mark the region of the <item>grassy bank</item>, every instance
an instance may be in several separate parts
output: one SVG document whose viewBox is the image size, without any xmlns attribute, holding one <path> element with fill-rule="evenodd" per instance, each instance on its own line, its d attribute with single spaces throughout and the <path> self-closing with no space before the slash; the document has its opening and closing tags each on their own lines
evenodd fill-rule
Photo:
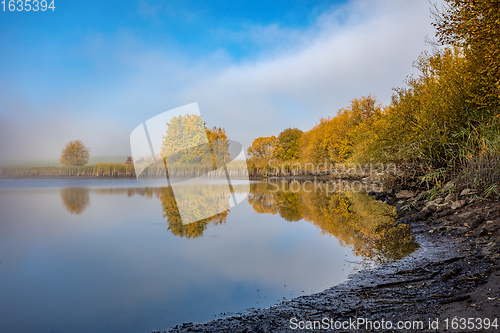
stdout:
<svg viewBox="0 0 500 333">
<path fill-rule="evenodd" d="M 94 165 L 78 166 L 45 166 L 23 167 L 8 167 L 0 168 L 0 177 L 5 178 L 40 177 L 109 177 L 124 178 L 135 177 L 135 174 L 133 165 L 129 165 L 116 163 L 99 163 Z"/>
<path fill-rule="evenodd" d="M 8 167 L 0 168 L 0 178 L 48 177 L 95 177 L 118 178 L 131 178 L 136 177 L 134 165 L 132 164 L 108 163 L 99 163 L 94 165 L 78 166 L 54 166 Z M 168 169 L 171 176 L 191 178 L 203 176 L 218 177 L 224 178 L 229 175 L 232 178 L 245 177 L 247 168 L 244 161 L 233 161 L 225 166 L 227 168 L 218 168 L 214 173 L 214 167 L 209 164 L 170 165 Z M 149 178 L 166 177 L 165 166 L 161 160 L 160 162 L 151 165 L 141 173 L 141 177 Z"/>
</svg>

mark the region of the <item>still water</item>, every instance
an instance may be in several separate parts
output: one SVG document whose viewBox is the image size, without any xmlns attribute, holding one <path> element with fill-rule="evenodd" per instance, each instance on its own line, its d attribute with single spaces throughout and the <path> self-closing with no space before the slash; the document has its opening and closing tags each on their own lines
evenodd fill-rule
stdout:
<svg viewBox="0 0 500 333">
<path fill-rule="evenodd" d="M 141 188 L 135 180 L 63 179 L 24 179 L 20 180 L 0 180 L 0 332 L 148 332 L 188 321 L 205 321 L 247 311 L 252 308 L 270 306 L 283 300 L 320 291 L 342 282 L 355 270 L 373 264 L 397 260 L 411 253 L 417 246 L 408 227 L 395 223 L 393 208 L 374 200 L 363 192 L 331 191 L 326 184 L 274 181 L 251 183 L 247 199 L 223 213 L 196 223 L 184 224 L 179 220 L 171 188 Z"/>
</svg>

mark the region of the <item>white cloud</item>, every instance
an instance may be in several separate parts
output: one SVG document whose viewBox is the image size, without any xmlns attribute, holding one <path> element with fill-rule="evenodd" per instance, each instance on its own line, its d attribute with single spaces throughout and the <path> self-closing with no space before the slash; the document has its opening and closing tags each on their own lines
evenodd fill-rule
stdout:
<svg viewBox="0 0 500 333">
<path fill-rule="evenodd" d="M 425 2 L 405 1 L 375 1 L 361 0 L 352 2 L 343 8 L 321 16 L 316 25 L 303 33 L 308 38 L 298 38 L 295 31 L 293 37 L 300 45 L 290 45 L 291 52 L 280 52 L 264 56 L 255 61 L 231 66 L 220 72 L 207 75 L 185 87 L 181 96 L 198 101 L 202 112 L 209 115 L 209 119 L 226 127 L 230 136 L 249 146 L 252 139 L 259 136 L 277 134 L 286 127 L 298 127 L 307 131 L 322 117 L 335 114 L 338 109 L 346 106 L 350 100 L 368 94 L 376 95 L 384 104 L 389 102 L 393 87 L 401 86 L 406 75 L 413 73 L 412 63 L 426 47 L 424 40 L 425 36 L 432 33 L 429 5 Z M 275 27 L 270 27 L 270 34 L 280 36 Z"/>
<path fill-rule="evenodd" d="M 128 137 L 133 128 L 145 120 L 169 109 L 197 101 L 208 126 L 223 126 L 230 137 L 247 147 L 258 136 L 278 135 L 280 131 L 288 127 L 297 127 L 303 130 L 311 128 L 320 118 L 335 114 L 338 109 L 347 106 L 350 100 L 369 94 L 376 95 L 384 104 L 389 103 L 393 87 L 401 86 L 405 77 L 415 72 L 411 64 L 423 50 L 430 48 L 425 43 L 425 37 L 433 34 L 428 3 L 424 1 L 398 0 L 353 0 L 342 7 L 322 14 L 314 25 L 302 31 L 274 25 L 263 27 L 250 27 L 244 32 L 231 33 L 219 31 L 221 38 L 237 38 L 264 48 L 255 58 L 234 62 L 223 49 L 203 57 L 193 57 L 168 49 L 152 49 L 133 36 L 123 32 L 117 37 L 98 35 L 97 52 L 109 56 L 99 59 L 99 69 L 109 66 L 110 70 L 93 74 L 96 84 L 86 91 L 78 91 L 63 101 L 57 110 L 48 111 L 48 105 L 16 107 L 16 111 L 26 116 L 0 114 L 2 118 L 0 138 L 11 142 L 2 144 L 0 159 L 12 159 L 13 151 L 32 156 L 42 154 L 50 159 L 58 156 L 62 145 L 69 139 L 79 138 L 87 142 L 95 155 L 123 155 L 129 152 Z M 23 140 L 27 130 L 38 140 Z M 31 111 L 44 116 L 30 118 Z M 53 100 L 59 100 L 60 96 L 53 95 Z"/>
</svg>

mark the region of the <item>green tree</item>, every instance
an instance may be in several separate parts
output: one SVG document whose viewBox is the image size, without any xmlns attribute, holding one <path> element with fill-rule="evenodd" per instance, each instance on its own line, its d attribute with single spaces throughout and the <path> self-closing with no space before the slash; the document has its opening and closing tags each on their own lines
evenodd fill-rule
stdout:
<svg viewBox="0 0 500 333">
<path fill-rule="evenodd" d="M 61 165 L 66 166 L 82 166 L 88 164 L 89 154 L 89 149 L 84 145 L 82 141 L 78 140 L 74 140 L 66 144 L 65 148 L 64 148 L 60 157 L 60 161 Z"/>
<path fill-rule="evenodd" d="M 303 133 L 302 131 L 296 128 L 288 128 L 281 132 L 278 137 L 276 147 L 274 153 L 274 157 L 281 160 L 298 160 L 301 156 L 301 140 Z"/>
</svg>

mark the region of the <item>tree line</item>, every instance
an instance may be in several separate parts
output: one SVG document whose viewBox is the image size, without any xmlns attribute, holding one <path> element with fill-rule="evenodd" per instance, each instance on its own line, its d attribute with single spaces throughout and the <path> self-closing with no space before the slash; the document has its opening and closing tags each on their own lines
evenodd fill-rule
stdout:
<svg viewBox="0 0 500 333">
<path fill-rule="evenodd" d="M 295 128 L 286 129 L 277 136 L 256 138 L 248 150 L 250 169 L 255 170 L 270 168 L 269 161 L 273 159 L 283 162 L 324 163 L 371 163 L 375 162 L 424 163 L 435 169 L 465 169 L 468 173 L 480 169 L 489 171 L 488 175 L 469 175 L 476 179 L 486 176 L 499 182 L 500 157 L 500 1 L 454 0 L 445 0 L 445 5 L 441 11 L 435 6 L 433 11 L 436 34 L 435 43 L 443 46 L 432 52 L 423 52 L 413 65 L 420 71 L 418 75 L 407 78 L 403 87 L 395 89 L 390 104 L 384 106 L 373 96 L 369 95 L 353 99 L 347 107 L 341 109 L 332 117 L 323 118 L 310 130 L 303 132 Z"/>
</svg>

